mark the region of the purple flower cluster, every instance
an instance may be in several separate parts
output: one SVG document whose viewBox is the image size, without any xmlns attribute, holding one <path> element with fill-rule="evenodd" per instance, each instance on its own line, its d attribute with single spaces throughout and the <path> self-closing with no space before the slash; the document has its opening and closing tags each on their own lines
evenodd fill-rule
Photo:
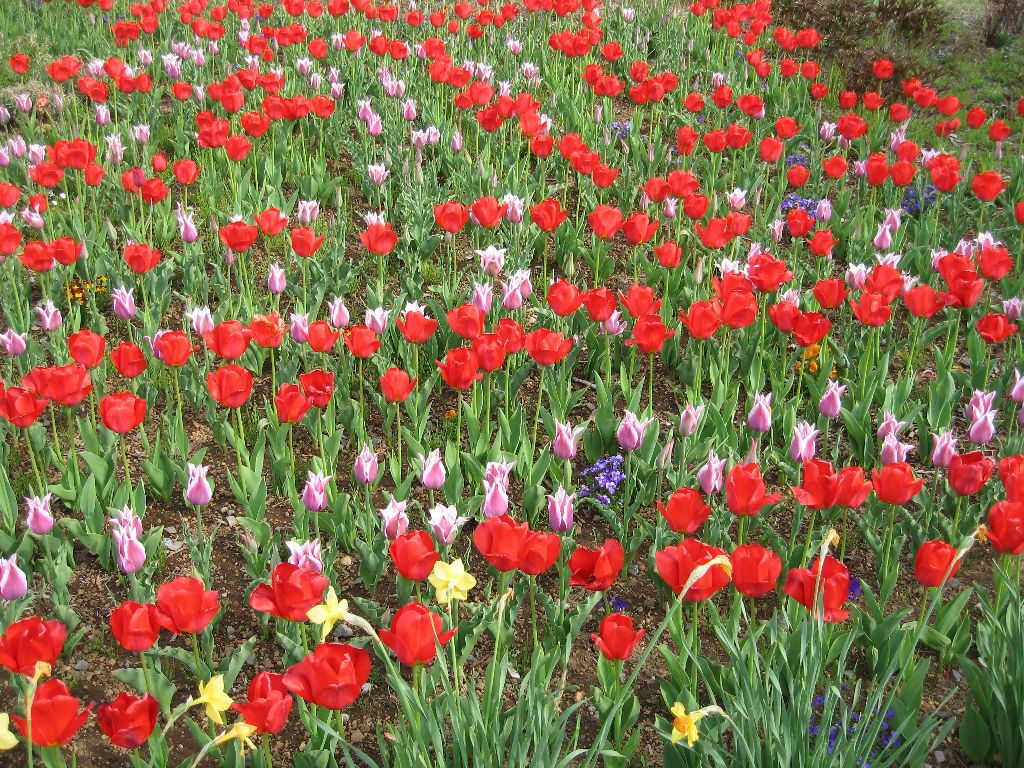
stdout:
<svg viewBox="0 0 1024 768">
<path fill-rule="evenodd" d="M 908 215 L 916 215 L 929 208 L 936 202 L 937 196 L 937 189 L 932 183 L 927 183 L 924 190 L 924 196 L 922 200 L 914 186 L 908 186 L 905 191 L 901 207 Z"/>
<path fill-rule="evenodd" d="M 883 717 L 878 738 L 878 749 L 874 750 L 866 757 L 859 758 L 856 764 L 859 768 L 870 768 L 871 764 L 869 760 L 878 756 L 880 752 L 890 748 L 897 748 L 903 743 L 903 739 L 893 728 L 891 721 L 897 716 L 893 709 L 888 709 Z M 841 725 L 832 725 L 829 730 L 827 751 L 830 756 L 834 753 L 841 733 Z M 863 716 L 856 713 L 850 713 L 850 722 L 846 729 L 846 736 L 852 736 L 855 732 Z M 812 713 L 808 731 L 811 736 L 819 736 L 821 729 L 818 713 Z M 818 711 L 825 705 L 825 695 L 817 695 L 812 702 L 812 706 Z"/>
<path fill-rule="evenodd" d="M 618 139 L 623 140 L 628 136 L 631 128 L 631 121 L 628 120 L 619 122 L 621 121 L 616 120 L 611 123 L 611 127 Z"/>
<path fill-rule="evenodd" d="M 591 497 L 599 502 L 606 505 L 610 504 L 625 477 L 623 470 L 624 458 L 620 453 L 600 459 L 596 463 L 580 472 L 579 477 L 588 478 L 588 482 L 579 492 L 579 498 Z"/>
<path fill-rule="evenodd" d="M 789 210 L 798 209 L 802 209 L 811 216 L 815 214 L 819 201 L 817 198 L 803 197 L 794 192 L 790 192 L 783 200 L 780 207 L 782 214 L 786 214 Z"/>
</svg>

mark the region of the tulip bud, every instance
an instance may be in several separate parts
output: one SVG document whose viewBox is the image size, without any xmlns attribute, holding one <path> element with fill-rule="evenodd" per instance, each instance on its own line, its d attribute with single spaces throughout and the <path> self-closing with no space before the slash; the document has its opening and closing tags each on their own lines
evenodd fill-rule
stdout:
<svg viewBox="0 0 1024 768">
<path fill-rule="evenodd" d="M 301 498 L 302 502 L 306 509 L 312 512 L 316 512 L 321 511 L 327 507 L 328 500 L 327 491 L 327 487 L 333 476 L 323 474 L 318 472 L 307 472 L 307 480 Z"/>
<path fill-rule="evenodd" d="M 679 422 L 679 431 L 685 437 L 689 437 L 695 434 L 698 430 L 701 419 L 706 408 L 704 404 L 696 406 L 687 403 L 681 414 Z"/>
<path fill-rule="evenodd" d="M 434 449 L 425 457 L 422 455 L 419 456 L 422 466 L 420 479 L 423 486 L 428 489 L 435 490 L 442 488 L 446 480 L 446 471 L 438 449 Z"/>
<path fill-rule="evenodd" d="M 195 506 L 205 506 L 212 500 L 212 489 L 207 478 L 209 467 L 205 465 L 196 465 L 188 463 L 188 477 L 185 494 L 186 501 Z"/>
<path fill-rule="evenodd" d="M 556 432 L 552 448 L 553 453 L 558 457 L 565 460 L 570 460 L 575 457 L 578 447 L 578 437 L 582 433 L 584 428 L 581 426 L 574 428 L 568 423 L 563 423 L 556 420 L 555 423 Z"/>
<path fill-rule="evenodd" d="M 931 455 L 931 460 L 934 466 L 943 468 L 948 467 L 953 458 L 957 454 L 956 439 L 952 430 L 949 430 L 938 434 L 931 433 L 933 438 L 933 449 Z"/>
<path fill-rule="evenodd" d="M 386 536 L 389 540 L 393 540 L 404 534 L 408 530 L 410 521 L 406 512 L 407 501 L 396 501 L 393 496 L 387 506 L 383 509 L 379 510 L 382 520 L 384 532 Z"/>
<path fill-rule="evenodd" d="M 820 433 L 813 425 L 806 421 L 802 421 L 795 425 L 789 451 L 792 460 L 802 462 L 808 461 L 814 458 L 816 454 L 816 438 Z"/>
<path fill-rule="evenodd" d="M 819 402 L 819 412 L 827 418 L 831 420 L 836 418 L 841 414 L 842 401 L 842 397 L 848 387 L 839 385 L 834 381 L 830 380 L 824 393 Z"/>
<path fill-rule="evenodd" d="M 358 482 L 365 485 L 373 483 L 376 479 L 379 468 L 378 460 L 376 455 L 369 446 L 364 444 L 363 448 L 356 458 L 354 465 L 354 473 Z"/>
<path fill-rule="evenodd" d="M 9 558 L 0 557 L 0 597 L 8 601 L 21 599 L 27 593 L 28 587 L 26 575 L 17 564 L 17 553 L 13 553 Z"/>
<path fill-rule="evenodd" d="M 547 495 L 549 524 L 553 531 L 561 533 L 569 531 L 573 527 L 574 504 L 575 496 L 567 493 L 561 485 L 554 494 Z"/>
<path fill-rule="evenodd" d="M 62 326 L 62 316 L 58 308 L 53 304 L 52 300 L 48 299 L 44 304 L 36 307 L 35 311 L 39 320 L 39 324 L 41 329 L 47 332 L 53 332 Z"/>
<path fill-rule="evenodd" d="M 135 317 L 137 310 L 133 295 L 134 288 L 119 287 L 111 291 L 112 306 L 114 315 L 122 319 L 131 319 Z"/>
<path fill-rule="evenodd" d="M 630 411 L 627 410 L 616 432 L 616 437 L 619 444 L 624 450 L 633 451 L 642 446 L 646 430 L 654 421 L 653 416 L 642 420 Z"/>
<path fill-rule="evenodd" d="M 706 462 L 697 473 L 698 482 L 701 488 L 706 495 L 711 495 L 720 491 L 723 488 L 725 460 L 721 460 L 714 451 L 711 451 Z"/>
<path fill-rule="evenodd" d="M 454 541 L 459 529 L 468 520 L 458 516 L 456 507 L 437 504 L 429 512 L 429 524 L 436 539 L 445 545 L 449 545 Z"/>
<path fill-rule="evenodd" d="M 24 499 L 26 507 L 26 525 L 33 534 L 40 535 L 48 534 L 53 529 L 54 521 L 51 510 L 51 494 L 47 493 L 44 497 L 28 497 Z"/>
<path fill-rule="evenodd" d="M 758 432 L 763 433 L 768 432 L 771 428 L 772 416 L 771 403 L 772 393 L 763 394 L 757 392 L 754 396 L 754 404 L 748 416 L 748 424 L 750 428 Z"/>
<path fill-rule="evenodd" d="M 287 281 L 285 271 L 280 265 L 275 263 L 270 266 L 267 283 L 269 292 L 273 295 L 278 295 L 283 294 L 287 286 Z"/>
<path fill-rule="evenodd" d="M 323 569 L 322 548 L 319 539 L 312 539 L 305 542 L 300 542 L 292 540 L 285 542 L 290 553 L 288 562 L 300 568 L 306 568 L 322 574 Z"/>
<path fill-rule="evenodd" d="M 507 513 L 509 506 L 509 502 L 506 487 L 500 482 L 484 480 L 484 498 L 482 506 L 484 514 L 487 518 L 498 517 Z"/>
</svg>

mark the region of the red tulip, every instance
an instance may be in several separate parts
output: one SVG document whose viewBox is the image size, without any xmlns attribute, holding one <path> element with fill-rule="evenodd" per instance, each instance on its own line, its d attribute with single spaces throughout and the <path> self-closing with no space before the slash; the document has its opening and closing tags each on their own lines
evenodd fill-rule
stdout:
<svg viewBox="0 0 1024 768">
<path fill-rule="evenodd" d="M 268 314 L 255 314 L 249 324 L 248 328 L 252 335 L 252 339 L 260 347 L 266 349 L 279 349 L 285 335 L 285 326 L 278 312 L 274 311 Z"/>
<path fill-rule="evenodd" d="M 988 344 L 996 344 L 1012 336 L 1018 329 L 1017 324 L 1011 322 L 1005 314 L 999 313 L 989 313 L 977 321 L 976 328 L 981 338 Z"/>
<path fill-rule="evenodd" d="M 366 231 L 359 234 L 360 240 L 369 251 L 378 255 L 385 255 L 391 252 L 397 243 L 398 236 L 389 223 L 385 222 L 375 222 L 367 227 Z"/>
<path fill-rule="evenodd" d="M 138 346 L 131 342 L 125 341 L 110 353 L 111 360 L 119 373 L 127 378 L 135 378 L 146 370 L 147 364 L 144 354 Z"/>
<path fill-rule="evenodd" d="M 958 571 L 960 562 L 957 558 L 958 552 L 957 548 L 940 540 L 931 540 L 923 543 L 919 549 L 915 558 L 915 578 L 925 587 L 932 588 L 941 586 Z"/>
<path fill-rule="evenodd" d="M 706 544 L 696 539 L 684 539 L 680 544 L 666 547 L 655 554 L 655 563 L 658 574 L 678 596 L 681 593 L 694 570 L 725 554 L 723 550 Z M 683 599 L 693 602 L 704 601 L 731 581 L 729 571 L 720 565 L 714 565 L 696 581 L 684 595 Z"/>
<path fill-rule="evenodd" d="M 162 585 L 157 591 L 158 622 L 160 626 L 176 635 L 187 634 L 199 634 L 208 626 L 219 610 L 218 591 L 205 589 L 203 584 L 199 579 L 190 577 L 178 577 Z"/>
<path fill-rule="evenodd" d="M 382 642 L 395 652 L 399 663 L 409 666 L 430 664 L 435 659 L 438 647 L 446 644 L 456 633 L 455 629 L 444 632 L 442 619 L 419 602 L 413 601 L 399 609 L 391 619 L 390 629 L 380 629 L 378 633 Z"/>
<path fill-rule="evenodd" d="M 1018 555 L 1024 554 L 1024 501 L 1003 500 L 993 505 L 989 511 L 986 535 L 995 550 L 1003 554 Z M 0 663 L 4 663 L 1 654 Z"/>
<path fill-rule="evenodd" d="M 64 624 L 56 620 L 42 620 L 36 617 L 30 617 L 13 622 L 0 637 L 0 665 L 14 673 L 30 676 L 34 676 L 37 664 L 41 662 L 53 666 L 62 652 L 67 632 Z"/>
<path fill-rule="evenodd" d="M 782 566 L 781 556 L 757 543 L 737 546 L 730 558 L 733 570 L 732 577 L 735 588 L 742 594 L 751 598 L 760 597 L 776 589 Z"/>
<path fill-rule="evenodd" d="M 583 302 L 584 296 L 574 284 L 563 278 L 552 283 L 549 287 L 546 298 L 548 304 L 557 315 L 565 317 L 574 314 L 579 308 Z"/>
<path fill-rule="evenodd" d="M 229 364 L 210 372 L 207 376 L 208 388 L 213 399 L 223 406 L 229 408 L 239 408 L 247 402 L 252 392 L 253 378 L 252 373 L 238 364 Z"/>
<path fill-rule="evenodd" d="M 884 503 L 899 505 L 904 505 L 920 491 L 923 485 L 923 480 L 916 478 L 911 466 L 905 462 L 896 462 L 884 466 L 879 470 L 872 470 L 872 485 L 877 496 Z"/>
<path fill-rule="evenodd" d="M 625 555 L 622 545 L 616 539 L 608 539 L 601 545 L 593 550 L 579 545 L 569 558 L 567 564 L 571 574 L 570 586 L 578 586 L 591 591 L 605 591 L 610 588 L 618 576 L 624 563 Z"/>
<path fill-rule="evenodd" d="M 562 334 L 546 328 L 539 328 L 525 335 L 525 348 L 527 352 L 539 365 L 546 366 L 556 364 L 566 357 L 573 346 L 573 339 L 563 337 Z"/>
<path fill-rule="evenodd" d="M 632 655 L 638 643 L 645 633 L 643 629 L 636 630 L 630 617 L 620 613 L 612 613 L 607 615 L 602 619 L 599 629 L 599 633 L 591 635 L 592 640 L 607 660 L 626 660 Z"/>
<path fill-rule="evenodd" d="M 189 159 L 185 159 L 174 162 L 172 169 L 173 173 L 178 183 L 184 186 L 189 186 L 197 180 L 201 172 L 201 167 L 194 161 Z"/>
<path fill-rule="evenodd" d="M 638 317 L 633 325 L 632 337 L 625 342 L 626 346 L 637 346 L 640 351 L 645 354 L 652 354 L 661 352 L 664 343 L 675 335 L 675 331 L 667 329 L 659 315 L 655 314 L 649 314 Z"/>
<path fill-rule="evenodd" d="M 612 206 L 602 204 L 597 206 L 588 217 L 588 224 L 596 236 L 602 239 L 611 239 L 621 227 L 623 219 L 622 213 L 619 209 Z"/>
<path fill-rule="evenodd" d="M 279 209 L 271 207 L 266 209 L 255 216 L 256 223 L 260 231 L 266 236 L 273 237 L 281 233 L 288 223 L 288 217 L 283 214 Z"/>
<path fill-rule="evenodd" d="M 144 274 L 151 270 L 161 261 L 162 255 L 160 251 L 145 244 L 138 243 L 125 246 L 123 253 L 123 257 L 127 265 L 137 274 Z"/>
<path fill-rule="evenodd" d="M 617 306 L 614 294 L 608 288 L 594 288 L 582 293 L 582 303 L 586 308 L 591 320 L 595 322 L 605 322 L 611 317 Z"/>
<path fill-rule="evenodd" d="M 258 584 L 249 595 L 249 605 L 255 610 L 272 615 L 285 620 L 299 622 L 306 621 L 309 610 L 322 602 L 323 594 L 329 584 L 329 580 L 316 571 L 308 568 L 301 568 L 287 562 L 281 562 L 272 571 L 270 584 Z"/>
<path fill-rule="evenodd" d="M 248 701 L 244 703 L 233 703 L 232 708 L 241 714 L 246 723 L 255 727 L 258 733 L 276 734 L 284 729 L 291 711 L 294 701 L 284 682 L 284 675 L 266 671 L 262 671 L 255 676 L 250 683 L 247 694 Z"/>
<path fill-rule="evenodd" d="M 41 398 L 52 400 L 65 407 L 72 407 L 80 403 L 92 390 L 92 384 L 88 371 L 82 366 L 74 363 L 62 366 L 36 367 L 23 378 L 23 385 L 30 391 Z"/>
<path fill-rule="evenodd" d="M 229 320 L 217 323 L 212 330 L 203 335 L 204 342 L 213 353 L 228 360 L 238 360 L 248 348 L 252 338 L 252 331 L 237 320 Z"/>
<path fill-rule="evenodd" d="M 625 293 L 619 292 L 618 297 L 619 301 L 633 319 L 650 314 L 658 314 L 662 304 L 662 300 L 656 298 L 653 288 L 633 283 Z"/>
<path fill-rule="evenodd" d="M 547 534 L 531 530 L 526 522 L 517 524 L 508 514 L 487 519 L 476 527 L 473 534 L 474 545 L 487 561 L 499 571 L 521 570 L 530 575 L 537 575 L 553 565 L 560 551 L 561 539 L 557 534 Z"/>
<path fill-rule="evenodd" d="M 323 320 L 317 320 L 310 324 L 307 329 L 307 341 L 312 351 L 323 353 L 329 352 L 334 346 L 338 339 L 341 335 L 341 331 L 333 329 L 327 321 Z"/>
<path fill-rule="evenodd" d="M 929 318 L 943 308 L 944 302 L 939 293 L 929 285 L 919 285 L 905 292 L 902 297 L 904 303 L 911 314 L 919 318 Z"/>
<path fill-rule="evenodd" d="M 828 622 L 837 622 L 845 620 L 849 615 L 849 611 L 841 607 L 849 598 L 849 572 L 844 564 L 830 555 L 826 555 L 823 560 L 816 560 L 811 568 L 795 568 L 790 570 L 782 590 L 810 611 L 814 612 Z"/>
<path fill-rule="evenodd" d="M 299 375 L 299 381 L 302 386 L 303 390 L 310 399 L 312 406 L 319 408 L 325 408 L 333 395 L 334 387 L 334 372 L 315 369 Z"/>
<path fill-rule="evenodd" d="M 45 747 L 63 746 L 71 740 L 87 720 L 92 708 L 91 704 L 79 712 L 79 700 L 71 695 L 66 685 L 58 679 L 54 678 L 39 685 L 35 692 L 31 706 L 31 739 L 34 745 Z M 25 719 L 17 715 L 11 715 L 11 721 L 14 722 L 23 736 L 28 736 L 28 727 Z"/>
<path fill-rule="evenodd" d="M 104 337 L 88 329 L 84 329 L 68 336 L 68 349 L 73 360 L 88 369 L 96 368 L 102 361 L 106 343 Z"/>
<path fill-rule="evenodd" d="M 247 224 L 243 221 L 234 221 L 220 228 L 219 237 L 222 243 L 230 250 L 237 253 L 244 253 L 255 243 L 260 230 L 254 225 Z"/>
<path fill-rule="evenodd" d="M 419 312 L 413 311 L 408 311 L 398 318 L 395 325 L 410 343 L 421 344 L 428 340 L 435 332 L 438 326 L 438 321 Z"/>
<path fill-rule="evenodd" d="M 861 294 L 859 303 L 851 299 L 849 303 L 853 310 L 854 316 L 863 324 L 869 327 L 878 327 L 884 325 L 891 318 L 891 308 L 885 297 L 880 294 L 871 292 L 865 292 Z"/>
<path fill-rule="evenodd" d="M 436 550 L 434 541 L 426 531 L 420 530 L 414 530 L 405 533 L 395 538 L 389 546 L 389 554 L 399 574 L 406 579 L 419 582 L 425 580 L 430 574 L 434 565 L 440 558 Z"/>
<path fill-rule="evenodd" d="M 306 227 L 298 227 L 291 230 L 291 246 L 293 251 L 299 256 L 303 258 L 308 258 L 317 252 L 323 243 L 324 237 L 322 236 L 317 237 L 312 228 Z"/>
<path fill-rule="evenodd" d="M 562 207 L 560 201 L 552 198 L 548 198 L 533 206 L 530 211 L 531 220 L 544 232 L 551 232 L 555 230 L 566 220 L 568 213 Z"/>
<path fill-rule="evenodd" d="M 761 475 L 760 467 L 754 463 L 735 465 L 726 476 L 725 486 L 728 508 L 733 514 L 741 516 L 753 516 L 758 514 L 763 507 L 777 503 L 781 498 L 781 493 L 766 494 L 766 487 Z"/>
<path fill-rule="evenodd" d="M 283 682 L 287 689 L 309 703 L 333 710 L 340 710 L 350 705 L 357 699 L 369 677 L 371 664 L 369 655 L 365 650 L 345 644 L 333 643 L 321 643 L 299 663 L 293 665 L 285 672 Z"/>
<path fill-rule="evenodd" d="M 169 367 L 181 367 L 187 362 L 195 348 L 185 331 L 173 330 L 158 334 L 153 343 L 154 353 L 159 360 Z"/>
<path fill-rule="evenodd" d="M 948 469 L 948 478 L 950 486 L 958 496 L 970 496 L 978 493 L 993 474 L 995 467 L 995 462 L 980 451 L 975 451 L 968 453 L 955 455 L 950 462 Z"/>
<path fill-rule="evenodd" d="M 439 361 L 435 361 L 441 372 L 442 377 L 449 386 L 457 390 L 465 390 L 470 388 L 474 382 L 483 378 L 483 374 L 479 373 L 479 364 L 476 355 L 471 349 L 460 347 L 449 350 L 443 363 Z"/>
<path fill-rule="evenodd" d="M 141 698 L 122 691 L 112 702 L 100 706 L 97 711 L 97 721 L 100 728 L 107 736 L 114 746 L 129 749 L 135 749 L 143 744 L 151 734 L 155 726 L 159 705 L 157 699 L 147 693 Z M 36 724 L 33 720 L 33 731 Z"/>
<path fill-rule="evenodd" d="M 109 618 L 111 631 L 118 643 L 126 650 L 133 652 L 141 652 L 149 649 L 158 641 L 160 626 L 157 608 L 154 604 L 125 601 L 112 611 Z"/>
<path fill-rule="evenodd" d="M 682 488 L 675 491 L 669 499 L 667 504 L 657 501 L 658 510 L 668 523 L 671 530 L 677 533 L 693 534 L 697 531 L 710 515 L 712 510 L 697 490 L 690 488 Z"/>
<path fill-rule="evenodd" d="M 435 205 L 433 211 L 436 224 L 446 232 L 453 233 L 461 231 L 467 222 L 469 217 L 469 208 L 460 202 L 454 201 Z"/>
<path fill-rule="evenodd" d="M 678 316 L 694 339 L 710 339 L 722 324 L 721 315 L 721 305 L 716 301 L 699 301 L 692 304 L 688 312 L 680 311 Z"/>
<path fill-rule="evenodd" d="M 1024 455 L 1018 454 L 1004 457 L 1000 461 L 998 467 L 1000 479 L 1005 489 L 1009 501 L 1024 501 Z"/>
<path fill-rule="evenodd" d="M 508 208 L 507 204 L 499 203 L 495 197 L 491 196 L 486 196 L 477 200 L 470 206 L 470 210 L 475 221 L 478 225 L 487 228 L 493 228 L 497 226 L 507 213 Z"/>
<path fill-rule="evenodd" d="M 483 333 L 473 339 L 472 348 L 476 354 L 481 370 L 489 373 L 499 369 L 504 365 L 507 356 L 504 340 L 496 333 Z"/>
<path fill-rule="evenodd" d="M 484 314 L 479 308 L 471 304 L 464 304 L 450 310 L 447 314 L 447 319 L 449 326 L 455 333 L 464 338 L 470 340 L 474 339 L 483 332 Z"/>
<path fill-rule="evenodd" d="M 344 340 L 347 347 L 354 356 L 365 359 L 370 357 L 380 348 L 381 343 L 375 332 L 366 325 L 355 325 L 345 331 Z"/>
<path fill-rule="evenodd" d="M 408 373 L 398 368 L 391 367 L 379 378 L 382 393 L 386 401 L 390 403 L 405 402 L 411 393 L 417 380 L 409 377 Z"/>
<path fill-rule="evenodd" d="M 145 418 L 147 411 L 147 401 L 129 392 L 119 392 L 105 396 L 100 400 L 99 409 L 102 422 L 108 429 L 119 434 L 124 434 L 138 427 Z"/>
<path fill-rule="evenodd" d="M 984 202 L 989 202 L 995 199 L 1002 191 L 1006 186 L 1000 174 L 994 171 L 990 171 L 977 174 L 972 178 L 971 185 L 972 191 L 978 199 Z"/>
<path fill-rule="evenodd" d="M 32 391 L 19 387 L 3 388 L 0 381 L 0 416 L 15 426 L 21 428 L 26 428 L 35 422 L 48 403 L 47 399 L 39 398 Z"/>
</svg>

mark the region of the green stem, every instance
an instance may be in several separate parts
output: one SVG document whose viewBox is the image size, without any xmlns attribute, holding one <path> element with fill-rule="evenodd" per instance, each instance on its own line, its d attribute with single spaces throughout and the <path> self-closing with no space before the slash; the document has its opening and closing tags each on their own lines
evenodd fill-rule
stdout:
<svg viewBox="0 0 1024 768">
<path fill-rule="evenodd" d="M 545 368 L 541 366 L 540 371 L 538 387 L 538 392 L 531 444 L 532 446 L 531 456 L 535 457 L 541 406 L 543 395 L 543 389 L 545 372 Z"/>
</svg>

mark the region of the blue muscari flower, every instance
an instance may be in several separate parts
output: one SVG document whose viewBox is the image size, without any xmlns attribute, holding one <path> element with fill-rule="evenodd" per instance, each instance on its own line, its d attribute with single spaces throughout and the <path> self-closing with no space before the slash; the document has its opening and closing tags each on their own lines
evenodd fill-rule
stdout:
<svg viewBox="0 0 1024 768">
<path fill-rule="evenodd" d="M 862 587 L 859 579 L 851 576 L 850 579 L 848 594 L 848 599 L 855 602 L 862 593 Z"/>
</svg>

